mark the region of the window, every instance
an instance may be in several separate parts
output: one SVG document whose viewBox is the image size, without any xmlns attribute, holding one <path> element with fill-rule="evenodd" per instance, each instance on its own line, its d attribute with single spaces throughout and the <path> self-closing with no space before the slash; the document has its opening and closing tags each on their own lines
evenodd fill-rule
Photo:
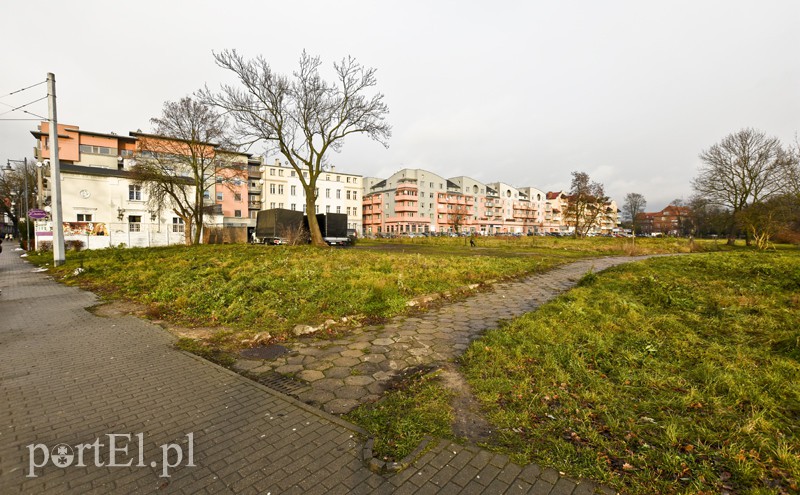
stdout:
<svg viewBox="0 0 800 495">
<path fill-rule="evenodd" d="M 349 177 L 347 177 L 346 180 L 347 183 L 350 183 L 351 182 L 351 178 Z"/>
<path fill-rule="evenodd" d="M 330 198 L 330 189 L 328 189 L 330 188 L 326 189 L 326 198 Z"/>
<path fill-rule="evenodd" d="M 271 202 L 270 204 L 270 208 L 273 209 L 276 207 L 276 203 L 275 202 Z"/>
<path fill-rule="evenodd" d="M 279 169 L 279 174 L 277 175 L 282 176 L 284 175 L 284 171 L 283 169 Z"/>
<path fill-rule="evenodd" d="M 141 186 L 137 185 L 129 185 L 129 200 L 134 201 L 141 201 L 142 197 L 141 196 Z"/>
<path fill-rule="evenodd" d="M 234 210 L 234 217 L 239 218 L 241 218 L 242 217 L 241 210 Z"/>
<path fill-rule="evenodd" d="M 280 202 L 279 204 L 278 202 L 278 208 L 279 208 L 283 209 L 284 207 L 284 203 Z"/>
<path fill-rule="evenodd" d="M 305 214 L 307 211 L 307 205 L 305 204 L 303 204 L 303 213 Z"/>
<path fill-rule="evenodd" d="M 339 182 L 341 182 L 341 176 L 336 175 L 338 176 L 336 176 L 336 181 Z"/>
<path fill-rule="evenodd" d="M 290 210 L 296 211 L 296 205 L 297 204 L 293 203 L 292 202 Z"/>
<path fill-rule="evenodd" d="M 295 177 L 296 175 L 296 173 L 293 169 L 291 172 L 290 170 L 290 175 L 291 177 Z"/>
<path fill-rule="evenodd" d="M 272 183 L 270 183 L 270 194 L 275 194 L 276 192 L 276 184 Z"/>
<path fill-rule="evenodd" d="M 353 191 L 352 194 L 352 198 L 353 200 L 357 200 L 358 199 L 357 196 L 357 191 Z"/>
<path fill-rule="evenodd" d="M 77 221 L 80 222 L 92 222 L 92 214 L 77 214 Z"/>
<path fill-rule="evenodd" d="M 278 194 L 284 194 L 284 186 L 283 184 L 279 184 L 278 187 Z"/>
<path fill-rule="evenodd" d="M 220 176 L 216 176 L 215 178 L 215 182 L 221 184 L 223 182 L 223 178 Z"/>
<path fill-rule="evenodd" d="M 184 233 L 185 231 L 185 224 L 182 218 L 177 217 L 173 217 L 172 222 L 172 232 L 175 233 Z"/>
<path fill-rule="evenodd" d="M 206 190 L 203 192 L 203 196 L 204 200 L 210 200 L 211 198 L 211 194 L 210 190 Z"/>
<path fill-rule="evenodd" d="M 346 199 L 350 200 L 351 198 L 351 191 L 347 190 L 349 191 L 346 191 Z"/>
<path fill-rule="evenodd" d="M 342 190 L 338 189 L 336 191 L 336 199 L 341 199 L 341 191 Z"/>
<path fill-rule="evenodd" d="M 290 188 L 290 193 L 292 196 L 296 196 L 296 187 L 295 185 L 291 185 Z"/>
<path fill-rule="evenodd" d="M 326 205 L 326 213 L 330 213 L 330 209 L 331 209 L 330 205 Z"/>
<path fill-rule="evenodd" d="M 219 202 L 223 201 L 223 193 L 221 192 L 217 192 L 216 195 L 216 200 Z"/>
<path fill-rule="evenodd" d="M 341 206 L 337 206 L 336 209 L 336 213 L 341 213 Z"/>
<path fill-rule="evenodd" d="M 132 232 L 140 232 L 141 230 L 141 216 L 129 216 L 129 231 Z"/>
<path fill-rule="evenodd" d="M 236 202 L 240 202 L 242 201 L 242 197 L 241 193 L 234 193 L 234 199 Z"/>
<path fill-rule="evenodd" d="M 270 175 L 273 176 L 275 175 L 275 169 L 271 168 L 270 169 Z"/>
<path fill-rule="evenodd" d="M 87 145 L 80 145 L 79 147 L 81 153 L 86 153 L 108 155 L 117 154 L 112 152 L 113 148 L 107 147 Z"/>
<path fill-rule="evenodd" d="M 319 205 L 315 205 L 315 213 L 319 213 Z"/>
</svg>

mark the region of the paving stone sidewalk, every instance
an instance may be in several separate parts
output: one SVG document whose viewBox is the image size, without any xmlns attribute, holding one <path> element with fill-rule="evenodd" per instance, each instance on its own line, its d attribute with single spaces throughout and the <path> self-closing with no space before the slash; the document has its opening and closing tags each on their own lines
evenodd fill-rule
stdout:
<svg viewBox="0 0 800 495">
<path fill-rule="evenodd" d="M 351 424 L 206 361 L 173 349 L 174 338 L 160 327 L 134 317 L 101 318 L 84 309 L 98 302 L 93 294 L 56 283 L 21 260 L 8 242 L 0 258 L 0 493 L 55 493 L 62 494 L 157 493 L 349 494 L 518 493 L 570 495 L 611 492 L 590 482 L 579 482 L 535 466 L 519 467 L 503 456 L 442 440 L 399 475 L 380 475 L 369 471 L 363 457 L 365 433 Z M 453 325 L 463 323 L 458 315 L 451 316 Z M 110 443 L 114 433 L 117 450 L 112 453 Z M 499 313 L 488 318 L 509 317 L 513 314 Z M 63 468 L 55 463 L 70 461 Z"/>
<path fill-rule="evenodd" d="M 445 305 L 417 316 L 393 318 L 388 324 L 358 328 L 339 340 L 306 341 L 287 345 L 291 352 L 273 359 L 241 359 L 234 366 L 240 370 L 267 378 L 278 372 L 301 381 L 296 386 L 282 390 L 309 404 L 319 407 L 332 414 L 344 414 L 363 403 L 378 400 L 393 378 L 405 370 L 417 366 L 439 366 L 460 356 L 472 341 L 489 329 L 497 327 L 501 320 L 514 318 L 535 309 L 572 287 L 589 271 L 598 271 L 646 257 L 605 257 L 574 262 L 547 272 L 530 276 L 518 281 L 497 284 L 488 291 L 476 293 L 462 301 Z"/>
</svg>

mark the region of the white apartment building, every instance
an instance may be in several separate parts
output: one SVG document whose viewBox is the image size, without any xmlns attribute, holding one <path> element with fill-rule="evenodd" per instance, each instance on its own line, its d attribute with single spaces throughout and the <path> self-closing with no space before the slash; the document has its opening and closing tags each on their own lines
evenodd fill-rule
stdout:
<svg viewBox="0 0 800 495">
<path fill-rule="evenodd" d="M 363 183 L 362 176 L 336 171 L 334 166 L 322 172 L 317 179 L 317 188 L 316 213 L 342 213 L 348 216 L 348 229 L 360 234 L 362 227 L 362 199 Z M 262 185 L 261 204 L 261 209 L 283 208 L 306 213 L 306 198 L 304 189 L 296 171 L 290 166 L 277 159 L 271 164 L 265 164 L 261 166 Z M 303 171 L 304 176 L 308 179 L 308 173 Z"/>
</svg>

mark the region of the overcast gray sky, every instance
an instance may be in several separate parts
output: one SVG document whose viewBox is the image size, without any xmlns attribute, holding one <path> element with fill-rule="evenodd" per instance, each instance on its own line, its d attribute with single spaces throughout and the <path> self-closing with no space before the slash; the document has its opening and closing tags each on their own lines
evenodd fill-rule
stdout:
<svg viewBox="0 0 800 495">
<path fill-rule="evenodd" d="M 7 97 L 8 93 L 45 79 L 47 71 L 56 74 L 59 120 L 91 131 L 124 133 L 151 129 L 149 118 L 159 115 L 164 101 L 179 99 L 206 84 L 214 88 L 231 76 L 215 65 L 211 52 L 233 47 L 249 57 L 262 54 L 278 72 L 292 72 L 303 49 L 321 56 L 326 66 L 348 54 L 377 69 L 378 85 L 389 106 L 393 134 L 389 150 L 364 138 L 351 139 L 331 162 L 344 171 L 383 178 L 403 167 L 425 168 L 448 177 L 466 175 L 485 182 L 497 181 L 552 190 L 570 187 L 570 171 L 585 171 L 620 203 L 628 192 L 644 193 L 650 211 L 659 210 L 674 198 L 691 196 L 690 180 L 699 166 L 698 152 L 745 126 L 759 129 L 789 144 L 800 128 L 800 2 L 795 0 L 653 1 L 280 1 L 47 1 L 3 3 L 0 12 L 3 46 L 0 52 L 0 113 L 46 95 L 44 86 Z M 0 120 L 0 161 L 32 156 L 33 140 L 29 133 L 38 122 Z M 37 114 L 48 115 L 45 100 L 28 108 Z M 30 117 L 19 112 L 0 114 L 0 119 Z"/>
</svg>

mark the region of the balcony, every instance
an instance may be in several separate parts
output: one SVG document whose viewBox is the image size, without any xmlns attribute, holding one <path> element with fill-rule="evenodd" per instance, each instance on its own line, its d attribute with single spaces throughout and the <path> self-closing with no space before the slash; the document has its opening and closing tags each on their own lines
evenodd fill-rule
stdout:
<svg viewBox="0 0 800 495">
<path fill-rule="evenodd" d="M 399 203 L 395 205 L 395 211 L 400 212 L 416 212 L 418 211 L 418 207 L 416 203 L 411 203 L 413 204 L 406 205 Z"/>
<path fill-rule="evenodd" d="M 261 185 L 256 185 L 248 184 L 248 193 L 260 193 L 262 192 L 262 188 Z"/>
<path fill-rule="evenodd" d="M 248 208 L 251 209 L 260 209 L 262 205 L 262 201 L 249 201 L 248 204 Z"/>
</svg>

